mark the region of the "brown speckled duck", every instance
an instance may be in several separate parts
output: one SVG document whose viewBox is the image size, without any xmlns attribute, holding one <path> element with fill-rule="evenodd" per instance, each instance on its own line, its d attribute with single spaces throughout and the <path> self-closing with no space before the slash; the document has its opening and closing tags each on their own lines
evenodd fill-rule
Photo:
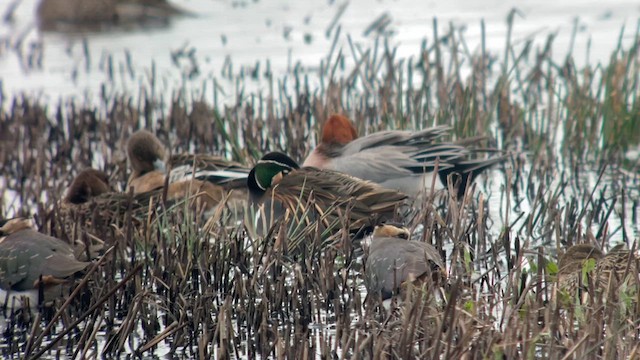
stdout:
<svg viewBox="0 0 640 360">
<path fill-rule="evenodd" d="M 638 257 L 622 245 L 616 246 L 606 254 L 596 246 L 587 243 L 572 245 L 560 258 L 558 264 L 558 286 L 562 290 L 573 296 L 577 290 L 603 292 L 609 289 L 615 290 L 624 282 L 637 288 L 640 283 Z"/>
</svg>

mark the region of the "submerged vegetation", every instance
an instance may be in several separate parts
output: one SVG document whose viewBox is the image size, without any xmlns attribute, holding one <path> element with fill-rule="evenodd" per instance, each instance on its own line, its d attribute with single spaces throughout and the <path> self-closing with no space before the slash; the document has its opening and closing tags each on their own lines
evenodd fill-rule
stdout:
<svg viewBox="0 0 640 360">
<path fill-rule="evenodd" d="M 182 92 L 169 100 L 148 95 L 136 100 L 126 95 L 110 98 L 105 91 L 98 107 L 67 100 L 52 108 L 28 97 L 17 97 L 0 109 L 0 161 L 3 165 L 1 215 L 33 216 L 40 231 L 70 242 L 103 240 L 107 250 L 65 296 L 32 308 L 16 299 L 3 308 L 3 338 L 0 349 L 3 358 L 71 357 L 80 358 L 131 353 L 142 356 L 171 354 L 192 358 L 415 358 L 634 358 L 640 355 L 640 298 L 637 276 L 590 276 L 603 267 L 577 259 L 574 291 L 558 287 L 558 257 L 574 244 L 590 243 L 604 252 L 622 243 L 633 252 L 638 248 L 640 197 L 639 37 L 629 48 L 618 47 L 608 64 L 575 68 L 572 56 L 558 64 L 552 56 L 553 35 L 538 49 L 532 40 L 523 44 L 507 43 L 503 59 L 483 49 L 470 54 L 462 34 L 452 28 L 448 34 L 435 34 L 412 59 L 401 59 L 383 38 L 370 49 L 334 49 L 321 64 L 316 88 L 302 70 L 295 69 L 287 80 L 265 73 L 270 87 L 265 93 L 238 94 L 234 103 L 219 104 L 218 94 L 193 100 Z M 385 129 L 420 129 L 441 124 L 453 127 L 452 140 L 486 134 L 485 147 L 502 149 L 511 156 L 487 175 L 481 175 L 462 197 L 436 192 L 417 202 L 407 222 L 414 239 L 432 243 L 443 256 L 448 279 L 437 292 L 428 287 L 412 293 L 389 311 L 365 296 L 361 258 L 348 235 L 326 242 L 319 230 L 305 232 L 303 241 L 324 246 L 306 246 L 294 257 L 288 255 L 287 242 L 301 239 L 276 225 L 265 237 L 251 237 L 230 208 L 222 206 L 206 219 L 182 204 L 166 204 L 158 196 L 142 216 L 132 205 L 113 219 L 90 209 L 71 221 L 59 210 L 65 189 L 80 170 L 92 166 L 109 173 L 111 182 L 123 190 L 129 176 L 125 153 L 127 138 L 140 127 L 152 130 L 175 153 L 186 151 L 217 154 L 250 166 L 268 151 L 284 151 L 300 162 L 314 148 L 321 123 L 333 112 L 348 114 L 362 134 Z M 626 256 L 627 270 L 638 271 L 637 257 Z M 586 291 L 595 283 L 607 291 Z M 236 82 L 251 81 L 241 75 Z"/>
</svg>

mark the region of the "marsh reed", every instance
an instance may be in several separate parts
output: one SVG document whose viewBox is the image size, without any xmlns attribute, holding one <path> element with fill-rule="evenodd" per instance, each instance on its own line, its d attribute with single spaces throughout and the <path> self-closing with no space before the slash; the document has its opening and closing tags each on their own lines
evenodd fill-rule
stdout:
<svg viewBox="0 0 640 360">
<path fill-rule="evenodd" d="M 229 73 L 238 84 L 263 75 L 269 85 L 265 91 L 237 94 L 232 102 L 222 102 L 214 79 L 213 94 L 195 99 L 180 91 L 167 100 L 142 90 L 140 97 L 102 95 L 99 107 L 66 100 L 53 107 L 19 95 L 0 108 L 0 152 L 5 202 L 0 203 L 0 215 L 33 216 L 40 230 L 69 241 L 94 237 L 105 241 L 108 250 L 66 296 L 57 298 L 50 307 L 4 307 L 2 316 L 7 320 L 0 351 L 4 358 L 135 356 L 161 356 L 166 353 L 185 358 L 446 358 L 479 359 L 492 358 L 607 359 L 640 357 L 640 295 L 637 280 L 605 296 L 564 300 L 556 285 L 558 254 L 574 243 L 591 242 L 606 250 L 619 242 L 637 249 L 640 163 L 626 154 L 640 143 L 638 40 L 629 48 L 618 47 L 608 63 L 575 68 L 571 57 L 558 64 L 553 56 L 553 35 L 542 48 L 528 43 L 513 44 L 508 37 L 503 55 L 467 49 L 463 34 L 452 26 L 444 34 L 434 19 L 434 31 L 414 57 L 400 60 L 388 39 L 380 37 L 366 50 L 349 40 L 348 48 L 334 48 L 321 63 L 317 74 L 310 75 L 297 67 L 281 79 L 269 71 Z M 72 176 L 89 165 L 106 171 L 121 191 L 129 175 L 123 148 L 128 136 L 140 126 L 152 130 L 175 151 L 213 152 L 250 165 L 265 151 L 283 150 L 299 161 L 315 144 L 322 121 L 332 112 L 344 112 L 351 117 L 362 134 L 384 129 L 419 129 L 444 123 L 453 127 L 453 139 L 488 134 L 485 146 L 508 152 L 510 158 L 481 179 L 459 199 L 439 192 L 422 200 L 407 219 L 415 238 L 434 244 L 445 258 L 450 278 L 442 290 L 428 288 L 388 312 L 377 304 L 366 304 L 362 281 L 362 261 L 351 246 L 330 246 L 318 251 L 304 251 L 293 259 L 282 250 L 290 235 L 277 229 L 263 237 L 252 238 L 226 207 L 204 220 L 184 206 L 165 212 L 162 204 L 154 204 L 145 218 L 137 218 L 126 212 L 117 220 L 81 219 L 70 233 L 56 207 Z M 305 242 L 322 241 L 320 233 L 306 233 Z M 311 87 L 309 77 L 317 76 L 319 87 Z"/>
</svg>

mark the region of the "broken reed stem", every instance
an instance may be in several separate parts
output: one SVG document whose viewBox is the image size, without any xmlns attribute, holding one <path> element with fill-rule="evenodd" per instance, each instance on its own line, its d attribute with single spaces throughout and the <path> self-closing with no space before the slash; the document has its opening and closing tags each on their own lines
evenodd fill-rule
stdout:
<svg viewBox="0 0 640 360">
<path fill-rule="evenodd" d="M 121 282 L 101 298 L 92 306 L 76 320 L 71 324 L 64 330 L 46 346 L 33 356 L 30 358 L 34 359 L 38 359 L 46 352 L 56 345 L 56 343 L 60 340 L 70 332 L 87 317 L 92 313 L 105 302 L 117 291 L 133 278 L 142 268 L 144 264 L 137 264 L 131 271 Z M 30 354 L 25 354 L 26 358 Z"/>
<path fill-rule="evenodd" d="M 95 263 L 87 273 L 62 305 L 54 315 L 40 335 L 32 342 L 32 336 L 27 344 L 25 351 L 25 358 L 29 357 L 33 344 L 37 345 L 41 343 L 43 339 L 52 329 L 56 321 L 73 301 L 80 291 L 88 282 L 91 276 L 104 262 L 107 257 L 112 251 L 114 247 L 110 247 L 103 255 L 98 262 Z M 34 323 L 34 326 L 39 325 L 39 323 Z"/>
</svg>

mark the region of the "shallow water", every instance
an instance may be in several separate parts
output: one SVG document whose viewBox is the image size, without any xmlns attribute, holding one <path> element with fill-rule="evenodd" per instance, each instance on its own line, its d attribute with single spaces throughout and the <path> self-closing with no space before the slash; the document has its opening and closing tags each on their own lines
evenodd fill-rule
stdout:
<svg viewBox="0 0 640 360">
<path fill-rule="evenodd" d="M 346 34 L 357 44 L 370 45 L 374 36 L 363 33 L 374 20 L 386 13 L 390 18 L 391 46 L 397 46 L 400 58 L 416 55 L 424 38 L 433 43 L 433 19 L 437 17 L 439 36 L 445 34 L 451 25 L 463 29 L 469 52 L 479 52 L 481 44 L 481 19 L 486 23 L 486 48 L 494 54 L 502 54 L 506 40 L 507 32 L 506 18 L 512 8 L 518 9 L 511 42 L 518 43 L 535 36 L 536 44 L 542 44 L 549 33 L 557 32 L 553 56 L 562 60 L 570 49 L 572 30 L 576 18 L 578 35 L 573 45 L 577 60 L 594 63 L 606 60 L 617 44 L 618 36 L 623 25 L 628 26 L 622 41 L 627 44 L 632 41 L 640 12 L 640 3 L 630 0 L 618 0 L 609 2 L 581 1 L 561 2 L 548 0 L 531 2 L 493 0 L 481 2 L 462 0 L 444 2 L 411 0 L 401 1 L 300 2 L 292 1 L 219 1 L 203 0 L 173 1 L 195 15 L 173 20 L 167 28 L 120 30 L 98 33 L 41 33 L 36 28 L 33 13 L 38 0 L 23 0 L 17 8 L 13 21 L 0 24 L 0 78 L 5 96 L 9 97 L 24 92 L 53 101 L 69 95 L 95 103 L 103 82 L 111 83 L 115 89 L 136 95 L 140 83 L 149 84 L 152 63 L 158 76 L 162 80 L 155 89 L 167 96 L 184 85 L 200 90 L 204 81 L 215 78 L 229 94 L 233 94 L 233 81 L 225 81 L 222 75 L 227 57 L 233 66 L 230 73 L 237 75 L 243 67 L 251 69 L 258 63 L 264 72 L 267 59 L 275 76 L 282 75 L 298 64 L 310 70 L 317 69 L 331 47 L 336 28 L 326 36 L 334 18 L 343 4 L 348 4 L 337 24 L 342 27 L 337 48 L 351 55 Z M 170 53 L 180 49 L 195 50 L 194 63 L 187 56 L 173 63 Z M 28 66 L 30 53 L 34 55 L 35 66 Z M 254 84 L 259 88 L 268 85 L 258 80 Z M 191 75 L 195 63 L 199 73 Z M 589 57 L 584 56 L 590 41 Z M 4 1 L 0 13 L 9 5 Z M 110 65 L 115 75 L 110 77 Z"/>
</svg>

